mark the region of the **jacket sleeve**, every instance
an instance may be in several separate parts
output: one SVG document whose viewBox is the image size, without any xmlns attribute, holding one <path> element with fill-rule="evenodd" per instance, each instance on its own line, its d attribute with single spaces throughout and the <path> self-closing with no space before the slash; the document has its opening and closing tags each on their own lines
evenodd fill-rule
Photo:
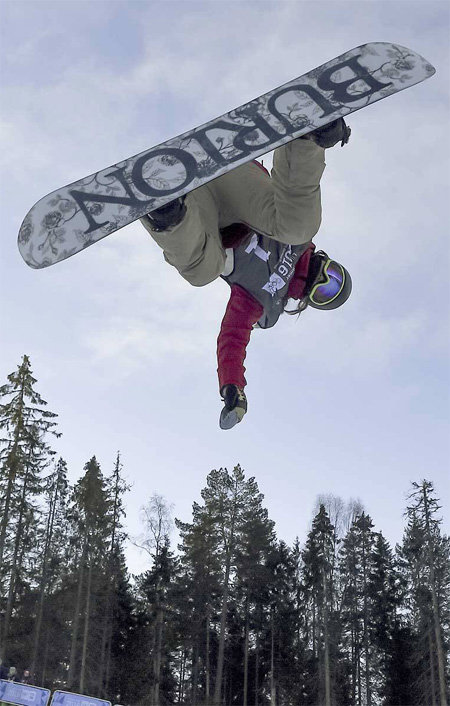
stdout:
<svg viewBox="0 0 450 706">
<path fill-rule="evenodd" d="M 222 322 L 217 344 L 218 375 L 220 391 L 227 384 L 234 384 L 241 388 L 245 388 L 246 382 L 244 375 L 245 371 L 244 362 L 246 354 L 246 348 L 248 344 L 253 326 L 261 317 L 263 313 L 263 307 L 244 289 L 238 285 L 234 284 L 231 289 L 231 293 Z"/>
</svg>

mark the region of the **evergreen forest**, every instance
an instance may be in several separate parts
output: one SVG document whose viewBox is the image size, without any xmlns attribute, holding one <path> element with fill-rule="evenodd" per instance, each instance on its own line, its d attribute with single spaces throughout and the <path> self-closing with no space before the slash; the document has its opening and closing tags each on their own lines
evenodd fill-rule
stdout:
<svg viewBox="0 0 450 706">
<path fill-rule="evenodd" d="M 139 575 L 130 575 L 126 563 L 125 501 L 128 489 L 120 453 L 112 452 L 110 469 L 101 468 L 95 456 L 87 460 L 78 480 L 72 486 L 65 460 L 57 457 L 52 445 L 59 434 L 56 413 L 48 410 L 26 355 L 0 388 L 0 658 L 5 665 L 31 671 L 30 684 L 89 695 L 127 706 L 179 704 L 190 706 L 445 706 L 448 702 L 450 626 L 450 540 L 443 532 L 438 489 L 427 479 L 413 479 L 406 493 L 403 541 L 393 548 L 360 503 L 329 495 L 319 497 L 307 536 L 290 546 L 278 536 L 254 477 L 248 477 L 242 467 L 211 469 L 190 518 L 175 519 L 179 544 L 173 547 L 170 503 L 150 490 L 143 509 L 144 531 L 140 544 L 149 568 Z"/>
</svg>

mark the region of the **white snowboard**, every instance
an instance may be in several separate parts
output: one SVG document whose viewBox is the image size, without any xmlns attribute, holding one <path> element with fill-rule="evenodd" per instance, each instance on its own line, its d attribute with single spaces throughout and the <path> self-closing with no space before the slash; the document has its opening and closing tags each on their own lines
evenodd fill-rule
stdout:
<svg viewBox="0 0 450 706">
<path fill-rule="evenodd" d="M 332 121 L 429 78 L 435 73 L 435 68 L 421 56 L 407 48 L 389 43 L 369 43 L 356 48 L 214 120 L 128 159 L 54 191 L 37 202 L 26 216 L 19 231 L 18 242 L 20 253 L 28 265 L 34 268 L 42 268 L 63 260 L 175 198 L 187 193 L 230 170 Z"/>
</svg>

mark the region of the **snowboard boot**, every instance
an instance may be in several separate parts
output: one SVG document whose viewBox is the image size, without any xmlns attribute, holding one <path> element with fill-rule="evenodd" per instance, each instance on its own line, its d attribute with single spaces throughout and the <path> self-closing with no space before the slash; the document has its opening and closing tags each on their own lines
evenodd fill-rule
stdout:
<svg viewBox="0 0 450 706">
<path fill-rule="evenodd" d="M 163 232 L 172 228 L 181 223 L 186 213 L 185 196 L 182 196 L 147 214 L 146 215 L 150 223 L 151 229 L 156 232 Z"/>
<path fill-rule="evenodd" d="M 343 118 L 338 118 L 338 119 L 303 136 L 299 139 L 308 139 L 314 142 L 321 147 L 325 149 L 333 147 L 339 142 L 341 142 L 341 147 L 348 143 L 351 133 L 351 129 L 346 124 Z"/>
</svg>

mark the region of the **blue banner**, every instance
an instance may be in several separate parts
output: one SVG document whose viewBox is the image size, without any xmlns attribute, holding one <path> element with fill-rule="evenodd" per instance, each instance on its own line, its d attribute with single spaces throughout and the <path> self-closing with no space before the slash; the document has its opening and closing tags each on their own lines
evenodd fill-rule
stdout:
<svg viewBox="0 0 450 706">
<path fill-rule="evenodd" d="M 86 696 L 79 694 L 61 691 L 54 691 L 52 699 L 51 706 L 111 706 L 111 702 L 93 697 Z"/>
<path fill-rule="evenodd" d="M 14 682 L 4 680 L 0 680 L 0 701 L 3 701 L 21 706 L 46 706 L 50 696 L 50 690 Z"/>
</svg>

